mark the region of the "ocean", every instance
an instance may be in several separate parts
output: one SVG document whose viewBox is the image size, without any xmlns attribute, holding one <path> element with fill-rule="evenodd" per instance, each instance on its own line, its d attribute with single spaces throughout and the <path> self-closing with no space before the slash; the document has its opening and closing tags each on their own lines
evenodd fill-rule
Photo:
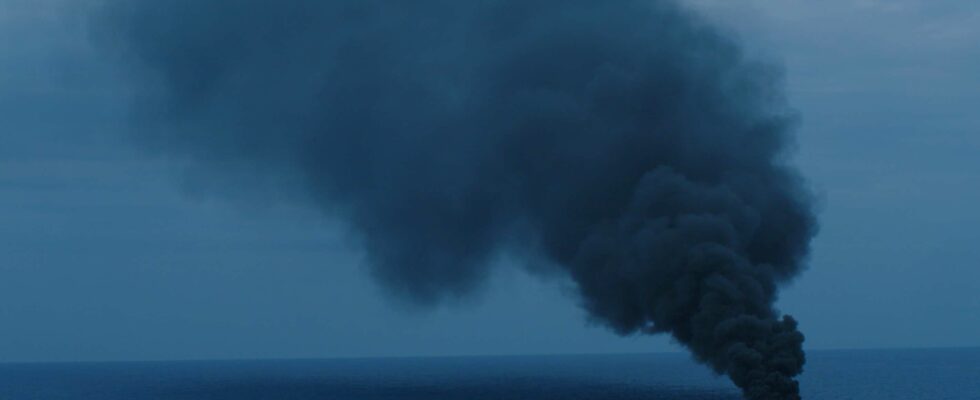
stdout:
<svg viewBox="0 0 980 400">
<path fill-rule="evenodd" d="M 723 377 L 716 377 L 681 353 L 608 355 L 295 360 L 0 364 L 0 400 L 36 399 L 178 400 L 309 399 L 345 400 L 494 399 L 560 400 L 593 399 L 740 400 L 739 392 Z M 815 400 L 942 400 L 980 400 L 980 349 L 941 349 L 929 350 L 810 351 L 801 384 L 804 399 Z"/>
</svg>

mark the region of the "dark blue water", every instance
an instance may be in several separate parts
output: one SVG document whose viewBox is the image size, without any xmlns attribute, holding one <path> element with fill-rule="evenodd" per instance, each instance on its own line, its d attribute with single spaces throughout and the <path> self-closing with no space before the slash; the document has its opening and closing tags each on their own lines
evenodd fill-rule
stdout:
<svg viewBox="0 0 980 400">
<path fill-rule="evenodd" d="M 619 399 L 738 400 L 738 393 L 725 378 L 715 377 L 682 354 L 651 354 L 645 355 L 496 357 L 276 361 L 20 364 L 0 365 L 0 399 L 98 399 L 117 400 L 162 399 L 200 399 L 223 400 L 256 399 L 288 400 L 293 399 L 363 400 L 400 399 L 458 399 L 462 400 L 501 399 Z M 802 384 L 805 399 L 826 400 L 980 399 L 980 349 L 811 352 Z"/>
</svg>

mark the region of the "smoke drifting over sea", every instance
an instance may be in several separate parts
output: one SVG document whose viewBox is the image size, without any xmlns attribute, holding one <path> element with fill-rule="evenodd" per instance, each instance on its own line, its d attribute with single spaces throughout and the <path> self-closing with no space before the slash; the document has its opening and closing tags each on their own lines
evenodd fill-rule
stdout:
<svg viewBox="0 0 980 400">
<path fill-rule="evenodd" d="M 805 361 L 795 320 L 774 309 L 778 286 L 800 273 L 816 226 L 809 191 L 786 159 L 794 117 L 783 100 L 779 68 L 747 58 L 736 41 L 673 1 L 511 0 L 325 1 L 113 0 L 100 13 L 101 38 L 114 45 L 142 93 L 137 109 L 139 142 L 152 149 L 188 158 L 228 179 L 217 187 L 279 180 L 326 212 L 347 222 L 365 250 L 375 277 L 394 292 L 423 304 L 450 300 L 477 287 L 498 252 L 516 250 L 531 262 L 555 265 L 571 277 L 589 314 L 618 333 L 666 333 L 690 349 L 697 359 L 728 377 L 751 399 L 799 399 L 796 380 Z"/>
</svg>

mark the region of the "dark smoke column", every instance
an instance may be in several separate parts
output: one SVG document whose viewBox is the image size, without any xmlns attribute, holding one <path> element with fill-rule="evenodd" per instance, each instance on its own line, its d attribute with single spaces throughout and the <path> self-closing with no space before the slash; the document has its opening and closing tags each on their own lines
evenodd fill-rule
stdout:
<svg viewBox="0 0 980 400">
<path fill-rule="evenodd" d="M 122 62 L 135 87 L 136 140 L 148 149 L 188 160 L 192 169 L 230 194 L 283 190 L 347 224 L 365 250 L 375 277 L 394 293 L 421 304 L 449 301 L 478 287 L 496 253 L 526 254 L 529 265 L 562 271 L 576 281 L 583 305 L 593 317 L 621 334 L 665 332 L 690 349 L 697 359 L 731 378 L 751 400 L 799 398 L 795 379 L 805 362 L 796 322 L 773 308 L 779 286 L 800 273 L 816 228 L 809 191 L 788 160 L 794 113 L 784 104 L 778 67 L 745 57 L 736 41 L 672 1 L 660 0 L 455 0 L 265 1 L 181 0 L 163 1 L 110 0 L 94 19 L 97 38 Z"/>
</svg>

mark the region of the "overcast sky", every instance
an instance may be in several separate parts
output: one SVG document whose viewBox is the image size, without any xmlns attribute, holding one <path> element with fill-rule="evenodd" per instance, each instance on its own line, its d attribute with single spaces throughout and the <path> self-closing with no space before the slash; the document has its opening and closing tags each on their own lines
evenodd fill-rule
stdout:
<svg viewBox="0 0 980 400">
<path fill-rule="evenodd" d="M 568 293 L 567 282 L 533 278 L 515 268 L 499 268 L 489 287 L 474 298 L 433 310 L 420 310 L 392 301 L 369 280 L 357 250 L 315 212 L 274 201 L 237 203 L 208 195 L 208 180 L 187 179 L 179 162 L 144 155 L 120 137 L 128 125 L 122 86 L 89 40 L 82 0 L 0 0 L 0 361 L 166 359 L 624 352 L 671 351 L 677 349 L 662 337 L 621 338 L 588 323 Z M 690 0 L 693 4 L 743 37 L 750 51 L 784 62 L 791 100 L 802 116 L 796 161 L 822 197 L 821 225 L 808 272 L 784 292 L 779 308 L 798 317 L 810 348 L 980 346 L 980 251 L 975 234 L 980 218 L 980 44 L 980 4 L 965 1 L 779 0 Z"/>
</svg>

